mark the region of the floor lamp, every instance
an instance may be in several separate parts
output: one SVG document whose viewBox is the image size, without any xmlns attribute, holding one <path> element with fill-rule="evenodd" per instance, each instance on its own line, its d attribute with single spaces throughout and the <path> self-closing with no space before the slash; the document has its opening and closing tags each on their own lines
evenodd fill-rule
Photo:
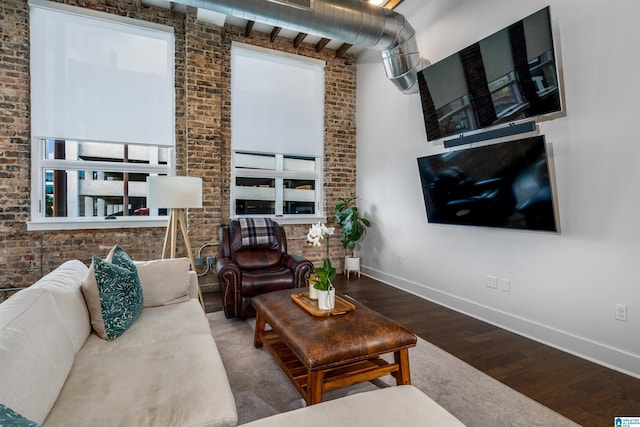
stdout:
<svg viewBox="0 0 640 427">
<path fill-rule="evenodd" d="M 148 209 L 169 208 L 169 214 L 162 254 L 162 259 L 167 258 L 168 251 L 171 259 L 176 257 L 176 244 L 178 227 L 181 231 L 191 264 L 192 271 L 196 271 L 195 263 L 188 236 L 185 209 L 190 208 L 202 208 L 202 179 L 197 177 L 177 176 L 148 176 L 147 182 Z M 204 302 L 200 286 L 198 281 L 198 292 L 201 304 L 204 310 Z"/>
</svg>

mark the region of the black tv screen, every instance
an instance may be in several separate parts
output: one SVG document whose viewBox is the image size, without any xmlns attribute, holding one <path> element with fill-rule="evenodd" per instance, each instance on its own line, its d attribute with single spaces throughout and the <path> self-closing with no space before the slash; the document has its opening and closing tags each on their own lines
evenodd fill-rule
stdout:
<svg viewBox="0 0 640 427">
<path fill-rule="evenodd" d="M 422 157 L 418 158 L 418 165 L 426 209 L 429 223 L 435 223 L 510 228 L 546 231 L 557 231 L 548 161 L 544 136 L 538 136 Z"/>
<path fill-rule="evenodd" d="M 562 109 L 549 7 L 547 7 L 418 72 L 419 89 L 428 141 L 433 140 L 556 112 Z"/>
</svg>

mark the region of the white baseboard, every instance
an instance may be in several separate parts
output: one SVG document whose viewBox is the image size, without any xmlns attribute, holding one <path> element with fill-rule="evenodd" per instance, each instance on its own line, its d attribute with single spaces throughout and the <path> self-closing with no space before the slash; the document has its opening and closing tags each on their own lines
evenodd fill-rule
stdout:
<svg viewBox="0 0 640 427">
<path fill-rule="evenodd" d="M 592 362 L 634 377 L 640 379 L 640 357 L 564 331 L 483 305 L 421 284 L 362 265 L 361 270 L 362 274 L 440 305 L 541 343 Z"/>
</svg>

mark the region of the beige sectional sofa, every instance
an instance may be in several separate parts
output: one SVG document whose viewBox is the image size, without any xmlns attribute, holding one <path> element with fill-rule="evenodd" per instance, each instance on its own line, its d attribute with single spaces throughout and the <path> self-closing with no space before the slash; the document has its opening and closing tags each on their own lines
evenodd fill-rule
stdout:
<svg viewBox="0 0 640 427">
<path fill-rule="evenodd" d="M 0 305 L 0 425 L 15 425 L 1 420 L 4 410 L 45 426 L 129 427 L 144 426 L 234 426 L 237 422 L 236 405 L 224 367 L 197 295 L 196 274 L 188 271 L 188 259 L 136 262 L 145 305 L 137 318 L 123 334 L 110 341 L 99 337 L 91 326 L 92 317 L 81 288 L 91 270 L 79 260 L 67 261 L 30 287 L 17 293 Z M 461 426 L 460 422 L 414 386 L 400 386 L 362 393 L 258 420 L 246 426 L 360 426 L 383 425 L 404 426 Z"/>
<path fill-rule="evenodd" d="M 177 283 L 173 274 L 164 274 L 180 260 L 168 260 L 137 264 L 144 295 L 149 295 L 155 305 L 144 307 L 138 318 L 124 334 L 112 341 L 105 340 L 92 333 L 89 314 L 81 288 L 82 279 L 87 275 L 88 267 L 78 260 L 71 259 L 30 287 L 17 293 L 0 305 L 0 403 L 28 419 L 46 426 L 234 426 L 237 422 L 236 407 L 226 373 L 203 310 L 197 298 L 196 277 L 187 271 L 188 261 L 179 265 L 186 273 L 186 282 Z M 164 295 L 153 291 L 159 289 L 168 297 L 167 306 L 156 298 Z M 185 295 L 177 299 L 172 289 Z"/>
</svg>

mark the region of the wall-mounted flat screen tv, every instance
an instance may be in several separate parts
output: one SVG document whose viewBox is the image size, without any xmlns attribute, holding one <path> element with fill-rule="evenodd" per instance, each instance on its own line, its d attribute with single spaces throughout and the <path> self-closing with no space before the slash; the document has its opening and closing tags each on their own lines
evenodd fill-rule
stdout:
<svg viewBox="0 0 640 427">
<path fill-rule="evenodd" d="M 428 222 L 433 223 L 510 228 L 545 231 L 557 231 L 548 160 L 544 135 L 417 158 Z"/>
<path fill-rule="evenodd" d="M 547 7 L 418 72 L 419 87 L 428 141 L 450 136 L 561 111 L 561 99 L 549 7 Z"/>
</svg>

